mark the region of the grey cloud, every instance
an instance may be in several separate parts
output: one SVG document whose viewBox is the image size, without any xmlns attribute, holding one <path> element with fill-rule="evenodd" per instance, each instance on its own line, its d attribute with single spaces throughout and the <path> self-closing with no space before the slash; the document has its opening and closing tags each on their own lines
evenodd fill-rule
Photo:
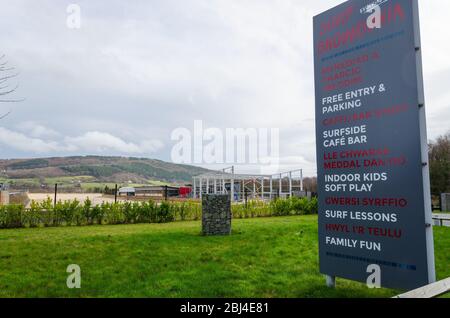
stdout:
<svg viewBox="0 0 450 318">
<path fill-rule="evenodd" d="M 201 119 L 208 125 L 222 129 L 254 127 L 281 128 L 281 161 L 286 167 L 304 167 L 313 174 L 315 170 L 314 101 L 312 46 L 312 16 L 342 2 L 338 0 L 315 1 L 277 0 L 196 0 L 76 1 L 82 8 L 82 29 L 70 30 L 65 25 L 67 3 L 47 0 L 3 2 L 0 23 L 0 33 L 5 53 L 20 71 L 20 93 L 27 101 L 13 106 L 13 114 L 1 123 L 3 131 L 21 139 L 20 135 L 36 139 L 33 149 L 21 150 L 9 144 L 2 143 L 2 157 L 33 156 L 42 152 L 61 155 L 71 153 L 64 146 L 71 145 L 81 152 L 95 151 L 104 154 L 118 154 L 145 148 L 154 149 L 151 156 L 170 161 L 171 133 L 177 127 L 192 129 L 194 119 Z M 431 0 L 421 4 L 422 29 L 429 136 L 434 138 L 448 130 L 450 111 L 446 86 L 450 80 L 449 43 L 443 43 L 436 30 L 442 29 L 450 4 L 447 0 Z M 20 126 L 24 122 L 40 123 L 33 131 Z M 101 139 L 112 141 L 116 148 L 101 147 Z M 94 141 L 91 147 L 80 147 Z M 158 142 L 148 144 L 148 139 Z M 243 171 L 254 168 L 242 167 Z"/>
</svg>

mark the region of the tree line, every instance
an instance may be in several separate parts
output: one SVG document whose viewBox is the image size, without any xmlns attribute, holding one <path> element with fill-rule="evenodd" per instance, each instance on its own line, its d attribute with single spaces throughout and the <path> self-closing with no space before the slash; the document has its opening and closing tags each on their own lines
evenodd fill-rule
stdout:
<svg viewBox="0 0 450 318">
<path fill-rule="evenodd" d="M 430 170 L 431 192 L 433 196 L 438 196 L 442 193 L 450 193 L 450 131 L 448 133 L 439 137 L 435 140 L 429 143 L 428 147 L 429 149 L 429 166 Z"/>
</svg>

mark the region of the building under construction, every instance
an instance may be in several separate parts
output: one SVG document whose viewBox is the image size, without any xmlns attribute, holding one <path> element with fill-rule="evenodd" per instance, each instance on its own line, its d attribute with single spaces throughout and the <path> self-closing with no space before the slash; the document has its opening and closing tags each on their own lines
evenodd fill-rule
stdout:
<svg viewBox="0 0 450 318">
<path fill-rule="evenodd" d="M 203 194 L 230 194 L 233 201 L 242 201 L 247 198 L 252 199 L 271 200 L 278 197 L 286 198 L 292 196 L 302 196 L 306 195 L 303 188 L 303 171 L 300 169 L 274 175 L 235 174 L 233 166 L 230 172 L 223 171 L 207 173 L 193 178 L 192 191 L 193 197 L 201 199 Z"/>
<path fill-rule="evenodd" d="M 169 198 L 180 197 L 187 197 L 190 195 L 191 189 L 187 187 L 160 186 L 145 186 L 141 187 L 123 187 L 119 189 L 117 193 L 119 197 L 137 197 L 137 198 L 141 197 L 157 199 Z"/>
</svg>

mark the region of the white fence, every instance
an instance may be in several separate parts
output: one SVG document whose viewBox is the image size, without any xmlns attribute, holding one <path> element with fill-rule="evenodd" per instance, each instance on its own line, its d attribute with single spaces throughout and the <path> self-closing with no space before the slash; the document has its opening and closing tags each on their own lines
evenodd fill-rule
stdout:
<svg viewBox="0 0 450 318">
<path fill-rule="evenodd" d="M 445 294 L 450 292 L 450 277 L 441 281 L 428 285 L 406 293 L 393 297 L 395 298 L 434 298 Z"/>
<path fill-rule="evenodd" d="M 443 226 L 450 227 L 450 214 L 433 214 L 433 219 L 435 227 L 436 226 Z"/>
</svg>

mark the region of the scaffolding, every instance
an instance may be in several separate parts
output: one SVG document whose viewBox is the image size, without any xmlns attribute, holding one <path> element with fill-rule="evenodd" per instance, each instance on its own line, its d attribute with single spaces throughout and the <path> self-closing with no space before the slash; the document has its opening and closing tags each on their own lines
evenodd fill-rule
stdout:
<svg viewBox="0 0 450 318">
<path fill-rule="evenodd" d="M 193 177 L 193 188 L 192 192 L 193 198 L 201 199 L 204 194 L 230 194 L 233 202 L 243 202 L 246 198 L 264 200 L 271 200 L 278 197 L 285 198 L 293 196 L 301 196 L 305 195 L 303 184 L 303 169 L 294 170 L 278 174 L 270 175 L 235 174 L 234 167 L 230 167 L 217 172 L 208 173 Z"/>
</svg>

